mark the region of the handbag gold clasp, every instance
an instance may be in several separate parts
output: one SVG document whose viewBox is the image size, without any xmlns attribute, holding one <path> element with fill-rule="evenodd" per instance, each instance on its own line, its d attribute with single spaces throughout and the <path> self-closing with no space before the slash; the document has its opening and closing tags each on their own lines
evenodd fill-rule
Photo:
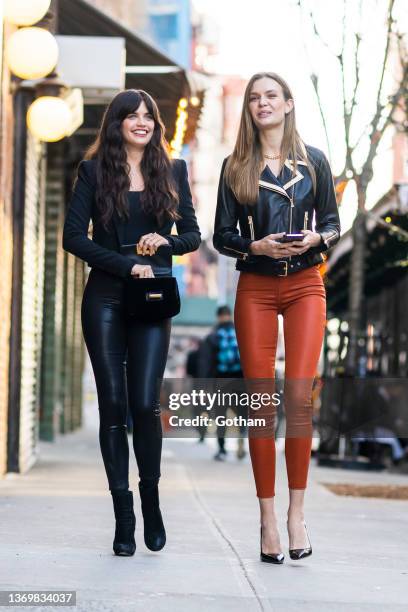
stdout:
<svg viewBox="0 0 408 612">
<path fill-rule="evenodd" d="M 146 296 L 146 300 L 149 301 L 158 300 L 162 300 L 163 298 L 163 292 L 147 292 Z"/>
</svg>

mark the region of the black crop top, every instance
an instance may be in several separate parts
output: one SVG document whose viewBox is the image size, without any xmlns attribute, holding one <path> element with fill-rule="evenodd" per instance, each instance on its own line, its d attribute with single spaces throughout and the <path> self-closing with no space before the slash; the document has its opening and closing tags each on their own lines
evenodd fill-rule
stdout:
<svg viewBox="0 0 408 612">
<path fill-rule="evenodd" d="M 156 218 L 153 214 L 146 214 L 143 210 L 140 201 L 140 192 L 134 191 L 130 191 L 128 194 L 128 200 L 130 217 L 128 221 L 125 222 L 125 235 L 124 233 L 125 244 L 130 244 L 137 243 L 140 237 L 148 233 L 158 232 L 159 228 Z"/>
</svg>

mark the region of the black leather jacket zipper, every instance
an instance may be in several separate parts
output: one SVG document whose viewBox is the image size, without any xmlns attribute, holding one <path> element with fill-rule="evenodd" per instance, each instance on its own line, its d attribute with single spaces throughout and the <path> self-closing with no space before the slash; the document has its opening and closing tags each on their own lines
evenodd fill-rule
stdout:
<svg viewBox="0 0 408 612">
<path fill-rule="evenodd" d="M 250 230 L 250 234 L 251 240 L 255 240 L 254 228 L 253 219 L 252 215 L 248 215 L 248 221 Z"/>
<path fill-rule="evenodd" d="M 289 234 L 292 233 L 293 212 L 294 206 L 294 201 L 295 185 L 293 185 L 292 193 L 292 197 L 290 197 L 288 196 L 290 200 L 290 210 L 289 229 Z M 289 256 L 289 262 L 291 262 L 292 256 Z"/>
</svg>

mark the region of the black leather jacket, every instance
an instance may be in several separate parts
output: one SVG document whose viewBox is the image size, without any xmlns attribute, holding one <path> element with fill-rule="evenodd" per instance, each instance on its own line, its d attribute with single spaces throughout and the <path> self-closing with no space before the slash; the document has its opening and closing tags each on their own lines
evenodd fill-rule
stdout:
<svg viewBox="0 0 408 612">
<path fill-rule="evenodd" d="M 224 255 L 237 258 L 236 270 L 283 276 L 320 263 L 324 260 L 322 253 L 336 244 L 340 236 L 340 223 L 332 175 L 327 159 L 322 151 L 306 144 L 307 155 L 315 168 L 317 183 L 315 196 L 311 177 L 305 163 L 299 161 L 296 176 L 292 177 L 291 164 L 290 159 L 286 161 L 278 177 L 274 175 L 267 165 L 262 172 L 259 179 L 259 197 L 255 205 L 243 205 L 238 202 L 230 189 L 226 184 L 223 176 L 227 158 L 223 162 L 219 183 L 213 242 L 215 248 Z M 278 260 L 267 256 L 254 255 L 248 251 L 251 243 L 272 233 L 289 232 L 296 233 L 303 229 L 312 230 L 312 222 L 315 214 L 315 231 L 321 235 L 321 243 L 302 254 Z M 236 229 L 239 222 L 240 232 Z"/>
<path fill-rule="evenodd" d="M 89 267 L 101 269 L 111 274 L 125 278 L 130 276 L 134 262 L 120 252 L 120 247 L 125 241 L 125 227 L 126 221 L 121 219 L 115 209 L 107 232 L 100 222 L 100 212 L 95 203 L 96 179 L 96 160 L 87 160 L 81 162 L 78 169 L 78 179 L 73 190 L 65 220 L 63 232 L 63 249 L 73 254 L 87 262 Z M 200 246 L 201 236 L 194 211 L 185 160 L 173 160 L 173 171 L 179 195 L 179 204 L 178 211 L 181 217 L 176 223 L 178 235 L 171 234 L 173 222 L 169 220 L 164 221 L 160 228 L 155 221 L 149 231 L 155 231 L 166 237 L 172 247 L 174 255 L 179 255 L 196 250 Z M 93 224 L 93 230 L 92 239 L 88 238 L 88 230 L 91 219 Z"/>
</svg>

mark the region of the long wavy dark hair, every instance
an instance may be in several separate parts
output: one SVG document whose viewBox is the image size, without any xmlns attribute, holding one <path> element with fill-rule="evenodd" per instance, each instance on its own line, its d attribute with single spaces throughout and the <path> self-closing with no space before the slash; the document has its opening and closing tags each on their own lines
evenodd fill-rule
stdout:
<svg viewBox="0 0 408 612">
<path fill-rule="evenodd" d="M 127 155 L 121 129 L 122 122 L 128 115 L 136 111 L 143 101 L 154 120 L 154 131 L 151 139 L 145 148 L 140 167 L 146 189 L 139 195 L 142 208 L 147 214 L 152 213 L 160 224 L 166 219 L 176 220 L 180 217 L 177 211 L 179 201 L 178 194 L 172 171 L 172 162 L 169 155 L 169 146 L 165 138 L 165 129 L 156 102 L 145 90 L 128 89 L 119 93 L 114 97 L 105 111 L 99 131 L 95 141 L 88 149 L 84 159 L 95 159 L 97 184 L 95 197 L 97 206 L 101 213 L 101 224 L 107 229 L 115 209 L 121 219 L 130 217 L 127 196 L 130 186 L 130 167 L 127 161 Z"/>
</svg>

